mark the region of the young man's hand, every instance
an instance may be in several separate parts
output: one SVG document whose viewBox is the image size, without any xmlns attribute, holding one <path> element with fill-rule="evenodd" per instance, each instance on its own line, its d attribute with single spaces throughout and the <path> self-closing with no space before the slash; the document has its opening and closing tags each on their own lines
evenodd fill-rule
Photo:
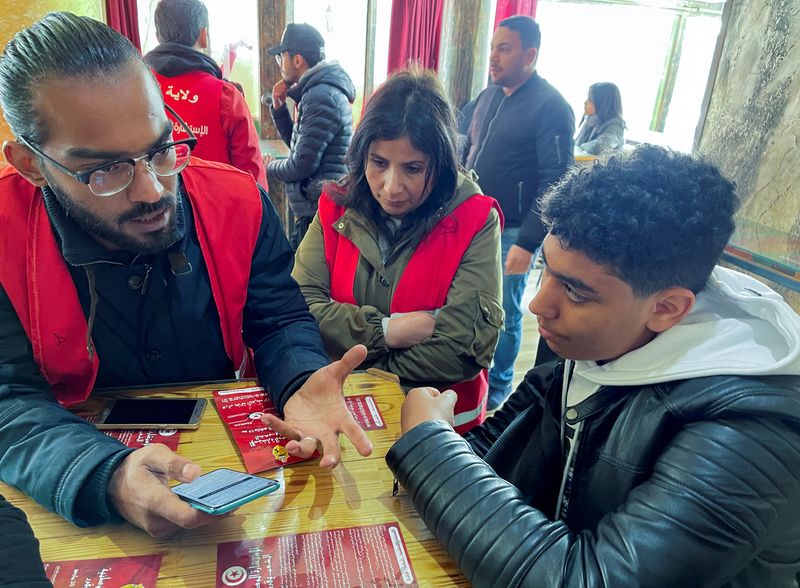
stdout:
<svg viewBox="0 0 800 588">
<path fill-rule="evenodd" d="M 272 96 L 273 108 L 276 110 L 282 107 L 285 103 L 289 86 L 285 80 L 282 79 L 274 85 L 272 91 Z"/>
<path fill-rule="evenodd" d="M 286 446 L 287 452 L 293 456 L 308 458 L 321 442 L 323 455 L 319 465 L 324 468 L 334 468 L 341 460 L 339 433 L 345 434 L 362 456 L 368 456 L 372 450 L 372 445 L 363 429 L 357 424 L 347 407 L 343 394 L 343 384 L 348 375 L 363 362 L 368 351 L 364 345 L 356 345 L 347 351 L 341 359 L 315 372 L 284 405 L 284 420 L 267 413 L 262 418 L 263 422 L 280 434 L 290 439 Z"/>
<path fill-rule="evenodd" d="M 458 397 L 453 390 L 440 391 L 432 387 L 421 387 L 410 390 L 401 408 L 401 427 L 403 435 L 423 422 L 431 420 L 442 420 L 454 427 L 454 408 Z"/>
<path fill-rule="evenodd" d="M 211 515 L 192 508 L 169 489 L 168 482 L 173 479 L 183 482 L 190 482 L 202 473 L 200 467 L 193 462 L 172 452 L 165 445 L 155 444 L 131 452 L 112 475 L 108 488 L 109 496 L 114 506 L 121 516 L 134 525 L 141 528 L 157 539 L 164 539 L 181 529 L 193 529 L 220 519 L 220 516 Z"/>
</svg>

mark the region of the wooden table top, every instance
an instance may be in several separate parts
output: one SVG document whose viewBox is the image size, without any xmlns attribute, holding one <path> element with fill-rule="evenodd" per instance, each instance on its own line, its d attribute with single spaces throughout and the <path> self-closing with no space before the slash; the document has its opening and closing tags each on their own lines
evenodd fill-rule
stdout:
<svg viewBox="0 0 800 588">
<path fill-rule="evenodd" d="M 399 420 L 403 394 L 396 381 L 376 373 L 359 372 L 351 375 L 345 385 L 345 396 L 372 394 L 388 427 L 366 432 L 375 447 L 370 457 L 361 457 L 346 438 L 342 440 L 342 463 L 332 471 L 322 470 L 314 460 L 259 474 L 281 480 L 281 490 L 243 506 L 232 515 L 203 528 L 180 532 L 167 540 L 158 541 L 129 524 L 109 525 L 80 529 L 40 506 L 18 491 L 0 483 L 0 492 L 13 504 L 24 510 L 40 542 L 43 561 L 90 559 L 163 553 L 158 588 L 181 587 L 203 588 L 215 586 L 217 544 L 263 537 L 394 522 L 399 524 L 419 586 L 469 586 L 454 563 L 426 527 L 401 487 L 398 497 L 392 497 L 393 476 L 384 462 L 385 454 L 400 434 Z M 245 472 L 238 450 L 214 407 L 209 405 L 204 413 L 201 427 L 194 431 L 182 431 L 177 453 L 198 462 L 205 472 L 222 466 Z M 181 395 L 211 398 L 213 390 L 247 387 L 253 382 L 231 383 L 181 387 Z M 148 390 L 162 396 L 175 389 Z"/>
</svg>

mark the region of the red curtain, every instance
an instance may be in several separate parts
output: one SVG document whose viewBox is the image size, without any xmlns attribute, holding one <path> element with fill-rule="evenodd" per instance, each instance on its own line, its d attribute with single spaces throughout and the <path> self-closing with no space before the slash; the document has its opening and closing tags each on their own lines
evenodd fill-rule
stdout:
<svg viewBox="0 0 800 588">
<path fill-rule="evenodd" d="M 494 29 L 496 29 L 500 21 L 508 17 L 515 15 L 521 15 L 528 16 L 535 18 L 536 12 L 537 0 L 497 0 L 496 5 L 496 12 L 494 25 Z"/>
<path fill-rule="evenodd" d="M 105 0 L 106 10 L 107 24 L 130 40 L 135 47 L 141 51 L 138 19 L 137 4 L 136 0 Z"/>
<path fill-rule="evenodd" d="M 418 61 L 428 68 L 438 70 L 439 58 L 439 48 L 444 0 L 393 0 L 390 29 L 388 68 L 388 73 L 403 67 L 410 61 Z"/>
</svg>

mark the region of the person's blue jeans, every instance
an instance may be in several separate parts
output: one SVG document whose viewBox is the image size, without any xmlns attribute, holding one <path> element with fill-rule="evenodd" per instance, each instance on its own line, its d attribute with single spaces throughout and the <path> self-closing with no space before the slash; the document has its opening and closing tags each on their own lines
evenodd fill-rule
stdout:
<svg viewBox="0 0 800 588">
<path fill-rule="evenodd" d="M 505 312 L 504 330 L 500 334 L 493 364 L 489 372 L 489 390 L 488 409 L 493 409 L 500 405 L 512 391 L 512 382 L 514 371 L 514 364 L 520 348 L 522 336 L 522 323 L 523 311 L 521 304 L 530 271 L 530 267 L 526 274 L 514 275 L 503 275 L 503 308 Z M 519 229 L 515 227 L 503 230 L 501 237 L 502 261 L 504 265 L 510 247 L 517 241 Z"/>
</svg>

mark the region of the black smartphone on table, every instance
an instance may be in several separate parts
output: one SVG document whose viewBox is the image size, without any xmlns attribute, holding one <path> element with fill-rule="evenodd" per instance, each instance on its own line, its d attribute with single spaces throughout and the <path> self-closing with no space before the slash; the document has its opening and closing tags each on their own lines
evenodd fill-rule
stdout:
<svg viewBox="0 0 800 588">
<path fill-rule="evenodd" d="M 206 399 L 200 398 L 119 398 L 109 400 L 94 423 L 97 428 L 102 429 L 195 429 L 199 427 L 201 417 L 207 403 Z"/>
</svg>

